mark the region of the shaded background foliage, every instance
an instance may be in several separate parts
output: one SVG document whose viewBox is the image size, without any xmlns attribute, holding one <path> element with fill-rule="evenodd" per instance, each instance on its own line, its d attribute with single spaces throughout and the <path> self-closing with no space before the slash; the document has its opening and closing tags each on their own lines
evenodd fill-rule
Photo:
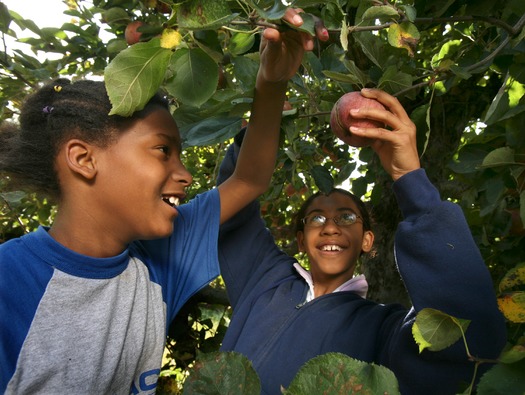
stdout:
<svg viewBox="0 0 525 395">
<path fill-rule="evenodd" d="M 396 302 L 409 306 L 410 301 L 396 269 L 393 256 L 393 236 L 400 217 L 389 178 L 370 149 L 350 149 L 333 136 L 329 128 L 329 116 L 333 105 L 342 94 L 365 87 L 379 87 L 397 96 L 418 126 L 418 141 L 422 165 L 443 196 L 460 204 L 488 267 L 508 319 L 510 345 L 524 350 L 525 297 L 525 273 L 517 271 L 518 280 L 507 287 L 499 287 L 502 277 L 525 260 L 525 98 L 525 3 L 521 0 L 495 2 L 487 0 L 389 1 L 332 0 L 324 2 L 299 0 L 292 3 L 323 19 L 330 32 L 330 40 L 306 55 L 301 70 L 290 83 L 282 125 L 282 145 L 271 189 L 260 199 L 267 223 L 280 246 L 293 255 L 296 249 L 292 228 L 293 214 L 308 194 L 333 184 L 344 185 L 370 203 L 375 224 L 376 242 L 375 252 L 362 260 L 360 268 L 370 282 L 369 298 L 383 303 Z M 111 81 L 112 73 L 120 73 L 130 54 L 145 51 L 160 53 L 167 60 L 164 68 L 154 61 L 146 74 L 133 75 L 139 82 L 160 74 L 159 87 L 169 97 L 184 140 L 184 162 L 194 176 L 190 196 L 212 187 L 228 142 L 248 120 L 258 62 L 258 30 L 268 23 L 278 24 L 285 7 L 272 1 L 166 0 L 66 0 L 71 21 L 59 27 L 42 27 L 0 4 L 0 34 L 27 43 L 30 52 L 0 45 L 0 117 L 4 120 L 15 120 L 22 99 L 42 81 L 61 76 L 100 78 L 106 73 L 108 89 L 119 93 L 119 86 Z M 189 301 L 171 327 L 163 374 L 177 380 L 164 379 L 165 391 L 175 392 L 198 351 L 216 350 L 229 321 L 228 303 L 220 279 Z M 51 222 L 55 208 L 39 197 L 23 191 L 8 191 L 6 177 L 0 179 L 1 212 L 0 239 L 4 241 Z M 141 43 L 128 45 L 125 35 L 126 28 L 132 21 L 143 21 Z M 179 72 L 190 64 L 207 73 Z M 55 53 L 57 60 L 42 60 L 37 54 Z M 148 97 L 141 97 L 128 106 L 136 109 Z M 13 29 L 14 25 L 24 30 L 18 35 Z M 201 87 L 190 93 L 187 86 Z"/>
</svg>

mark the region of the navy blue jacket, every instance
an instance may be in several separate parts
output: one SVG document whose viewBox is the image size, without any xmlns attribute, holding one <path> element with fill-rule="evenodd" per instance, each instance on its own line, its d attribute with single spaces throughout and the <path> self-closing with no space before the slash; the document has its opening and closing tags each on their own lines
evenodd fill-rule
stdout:
<svg viewBox="0 0 525 395">
<path fill-rule="evenodd" d="M 296 260 L 279 249 L 260 216 L 258 203 L 254 202 L 221 227 L 219 243 L 219 261 L 233 310 L 233 316 L 222 345 L 222 350 L 240 352 L 250 359 L 261 380 L 263 394 L 280 395 L 280 386 L 288 387 L 300 367 L 313 357 L 330 352 L 340 352 L 360 360 L 386 366 L 396 374 L 402 394 L 456 394 L 461 383 L 470 383 L 474 370 L 473 362 L 468 361 L 462 339 L 441 352 L 423 351 L 420 355 L 411 331 L 416 312 L 429 307 L 457 317 L 472 320 L 466 334 L 471 354 L 483 358 L 497 358 L 505 343 L 506 333 L 504 320 L 498 309 L 491 278 L 472 236 L 459 206 L 440 199 L 439 193 L 429 181 L 424 170 L 420 169 L 405 175 L 394 183 L 393 188 L 404 217 L 397 230 L 395 240 L 396 262 L 414 306 L 408 311 L 400 305 L 382 305 L 364 299 L 349 291 L 327 294 L 299 307 L 305 301 L 308 285 L 292 266 Z M 237 148 L 232 145 L 221 167 L 219 183 L 228 178 L 234 168 Z"/>
</svg>

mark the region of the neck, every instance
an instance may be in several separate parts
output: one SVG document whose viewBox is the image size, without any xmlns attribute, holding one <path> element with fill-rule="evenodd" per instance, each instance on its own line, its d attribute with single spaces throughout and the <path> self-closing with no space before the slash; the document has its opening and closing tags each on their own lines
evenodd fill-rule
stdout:
<svg viewBox="0 0 525 395">
<path fill-rule="evenodd" d="M 127 243 L 121 240 L 111 237 L 111 233 L 105 230 L 93 225 L 93 221 L 83 216 L 74 216 L 67 214 L 60 210 L 57 214 L 52 226 L 49 231 L 50 236 L 54 238 L 59 243 L 67 248 L 80 254 L 98 258 L 104 258 L 118 255 L 127 247 Z"/>
</svg>

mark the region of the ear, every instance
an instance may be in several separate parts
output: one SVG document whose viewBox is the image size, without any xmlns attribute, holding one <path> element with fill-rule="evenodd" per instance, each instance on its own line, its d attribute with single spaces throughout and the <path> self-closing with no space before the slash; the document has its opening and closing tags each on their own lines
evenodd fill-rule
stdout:
<svg viewBox="0 0 525 395">
<path fill-rule="evenodd" d="M 363 252 L 367 253 L 371 251 L 373 245 L 374 239 L 374 233 L 371 231 L 365 231 L 363 236 L 362 245 L 362 252 Z"/>
<path fill-rule="evenodd" d="M 296 235 L 296 238 L 299 252 L 305 252 L 304 239 L 304 232 L 302 231 L 298 231 Z"/>
<path fill-rule="evenodd" d="M 93 179 L 97 172 L 94 154 L 94 147 L 90 144 L 78 139 L 74 139 L 67 141 L 64 147 L 64 151 L 66 156 L 66 163 L 71 172 L 89 180 Z"/>
</svg>

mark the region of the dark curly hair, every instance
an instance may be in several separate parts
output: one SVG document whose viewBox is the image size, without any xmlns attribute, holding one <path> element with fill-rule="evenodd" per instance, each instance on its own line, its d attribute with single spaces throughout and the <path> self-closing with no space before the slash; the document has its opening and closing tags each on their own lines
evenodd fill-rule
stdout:
<svg viewBox="0 0 525 395">
<path fill-rule="evenodd" d="M 372 230 L 372 227 L 370 215 L 365 203 L 360 199 L 349 191 L 339 188 L 333 188 L 330 192 L 324 193 L 320 191 L 310 196 L 301 206 L 295 217 L 295 233 L 297 234 L 298 231 L 304 231 L 304 226 L 303 219 L 308 209 L 315 199 L 321 196 L 329 196 L 335 193 L 339 193 L 344 195 L 350 197 L 356 205 L 359 211 L 357 214 L 361 216 L 363 221 L 363 230 L 366 231 Z"/>
<path fill-rule="evenodd" d="M 0 172 L 8 178 L 9 189 L 18 189 L 41 193 L 53 200 L 59 200 L 61 193 L 59 182 L 55 167 L 55 158 L 61 146 L 70 139 L 77 138 L 101 147 L 106 147 L 116 140 L 119 135 L 140 112 L 137 112 L 130 117 L 124 117 L 116 115 L 108 115 L 112 107 L 103 81 L 81 80 L 73 82 L 67 79 L 61 78 L 49 82 L 27 97 L 22 106 L 18 125 L 7 121 L 0 127 Z M 157 93 L 146 106 L 157 104 L 168 109 L 167 101 Z"/>
</svg>

